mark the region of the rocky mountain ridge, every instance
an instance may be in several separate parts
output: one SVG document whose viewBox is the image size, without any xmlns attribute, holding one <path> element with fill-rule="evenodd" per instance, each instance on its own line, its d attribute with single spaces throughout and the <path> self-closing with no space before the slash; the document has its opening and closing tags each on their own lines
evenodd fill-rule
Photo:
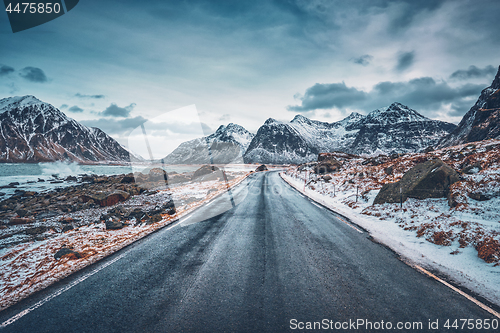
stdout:
<svg viewBox="0 0 500 333">
<path fill-rule="evenodd" d="M 451 133 L 439 142 L 438 147 L 441 148 L 460 144 L 488 139 L 496 139 L 500 138 L 500 65 L 499 69 L 491 85 L 483 90 L 477 101 L 471 109 L 466 113 L 456 129 Z"/>
<path fill-rule="evenodd" d="M 139 159 L 132 155 L 116 141 L 98 128 L 89 128 L 68 117 L 52 105 L 41 101 L 30 95 L 0 99 L 0 163 L 29 163 L 63 161 L 68 161 L 80 163 L 117 162 L 131 162 Z"/>
</svg>

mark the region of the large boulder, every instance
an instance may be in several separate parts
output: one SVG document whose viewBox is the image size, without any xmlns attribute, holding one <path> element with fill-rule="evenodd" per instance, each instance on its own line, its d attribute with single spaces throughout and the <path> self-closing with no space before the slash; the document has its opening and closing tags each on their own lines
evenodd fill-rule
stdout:
<svg viewBox="0 0 500 333">
<path fill-rule="evenodd" d="M 316 174 L 323 174 L 335 172 L 340 171 L 342 165 L 339 161 L 334 158 L 329 158 L 331 159 L 324 160 L 315 165 L 313 169 Z"/>
<path fill-rule="evenodd" d="M 219 170 L 219 168 L 215 166 L 209 165 L 204 165 L 198 169 L 194 172 L 193 178 L 198 178 L 205 175 L 210 174 L 214 172 Z"/>
<path fill-rule="evenodd" d="M 152 168 L 149 172 L 149 174 L 148 181 L 152 182 L 156 182 L 161 181 L 167 182 L 168 178 L 167 172 L 164 170 L 160 168 Z"/>
<path fill-rule="evenodd" d="M 126 201 L 131 195 L 127 192 L 119 190 L 116 190 L 111 192 L 100 192 L 89 194 L 82 195 L 81 198 L 82 202 L 86 202 L 91 200 L 102 207 L 112 206 L 120 202 Z"/>
<path fill-rule="evenodd" d="M 268 169 L 266 165 L 263 164 L 261 165 L 260 166 L 256 168 L 255 172 L 268 171 Z"/>
<path fill-rule="evenodd" d="M 439 159 L 435 159 L 418 164 L 408 171 L 404 175 L 399 182 L 385 184 L 380 191 L 374 201 L 374 204 L 391 203 L 397 203 L 401 201 L 401 195 L 404 202 L 409 197 L 419 199 L 446 197 L 449 191 L 450 185 L 461 179 L 460 176 L 456 171 Z"/>
</svg>

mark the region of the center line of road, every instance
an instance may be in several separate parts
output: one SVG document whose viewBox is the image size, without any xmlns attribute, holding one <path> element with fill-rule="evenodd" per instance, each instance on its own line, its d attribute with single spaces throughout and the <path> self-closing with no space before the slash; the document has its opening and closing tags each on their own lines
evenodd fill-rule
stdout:
<svg viewBox="0 0 500 333">
<path fill-rule="evenodd" d="M 486 305 L 464 292 L 445 281 L 436 276 L 430 272 L 419 266 L 415 264 L 415 265 L 412 266 L 414 267 L 420 271 L 440 282 L 446 286 L 460 294 L 480 307 L 484 310 L 497 317 L 498 318 L 500 318 L 500 314 Z"/>
</svg>

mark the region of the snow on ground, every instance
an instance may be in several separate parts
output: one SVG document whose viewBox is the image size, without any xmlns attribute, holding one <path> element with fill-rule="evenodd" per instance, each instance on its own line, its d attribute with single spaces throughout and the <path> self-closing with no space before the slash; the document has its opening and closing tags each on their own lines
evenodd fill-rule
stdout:
<svg viewBox="0 0 500 333">
<path fill-rule="evenodd" d="M 340 213 L 368 231 L 375 240 L 388 246 L 411 262 L 442 273 L 458 284 L 464 286 L 494 303 L 500 304 L 500 195 L 500 165 L 499 148 L 500 140 L 492 140 L 479 143 L 451 147 L 426 154 L 408 154 L 393 160 L 389 159 L 384 163 L 377 165 L 367 164 L 364 158 L 345 159 L 341 172 L 329 174 L 332 178 L 329 182 L 322 181 L 307 165 L 301 168 L 291 167 L 281 175 L 284 180 L 311 198 Z M 373 201 L 384 183 L 398 181 L 406 171 L 418 163 L 434 157 L 438 157 L 458 171 L 479 161 L 480 167 L 469 174 L 463 174 L 463 180 L 453 185 L 451 190 L 456 206 L 451 208 L 447 198 L 418 200 L 410 198 L 404 202 L 401 209 L 399 204 L 373 205 Z M 483 201 L 475 200 L 468 196 L 472 191 L 488 195 L 490 199 Z M 384 171 L 391 166 L 393 170 L 392 174 L 388 174 Z"/>
<path fill-rule="evenodd" d="M 0 260 L 0 311 L 35 292 L 43 289 L 57 281 L 107 256 L 155 231 L 168 225 L 199 207 L 227 190 L 227 186 L 234 187 L 247 177 L 247 171 L 231 175 L 235 177 L 226 183 L 217 181 L 191 182 L 169 188 L 149 196 L 139 196 L 131 198 L 127 204 L 132 206 L 164 201 L 166 196 L 172 196 L 176 204 L 176 214 L 172 216 L 163 213 L 161 222 L 150 224 L 141 223 L 137 224 L 133 221 L 123 228 L 116 230 L 106 230 L 104 222 L 86 225 L 63 233 L 53 232 L 53 236 L 45 240 L 26 243 L 2 250 Z M 68 248 L 80 253 L 81 259 L 70 253 L 56 260 L 54 254 L 62 248 Z"/>
</svg>

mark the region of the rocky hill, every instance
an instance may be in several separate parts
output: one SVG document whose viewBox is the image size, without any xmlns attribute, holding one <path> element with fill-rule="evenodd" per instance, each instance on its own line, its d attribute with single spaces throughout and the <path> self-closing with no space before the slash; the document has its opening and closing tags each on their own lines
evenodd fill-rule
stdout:
<svg viewBox="0 0 500 333">
<path fill-rule="evenodd" d="M 491 85 L 483 90 L 479 98 L 473 107 L 466 113 L 456 129 L 442 140 L 438 145 L 440 148 L 465 143 L 490 139 L 500 138 L 500 67 Z"/>
<path fill-rule="evenodd" d="M 81 163 L 112 162 L 127 162 L 138 159 L 134 156 L 131 156 L 127 150 L 100 129 L 87 127 L 70 118 L 53 106 L 39 100 L 32 95 L 0 99 L 0 163 L 29 163 L 63 161 L 69 161 Z"/>
<path fill-rule="evenodd" d="M 201 164 L 214 163 L 218 164 L 239 163 L 243 161 L 242 157 L 252 140 L 254 135 L 241 126 L 236 124 L 231 123 L 226 126 L 222 125 L 212 134 L 203 138 L 199 138 L 182 143 L 171 153 L 162 159 L 163 163 L 170 164 Z"/>
</svg>

